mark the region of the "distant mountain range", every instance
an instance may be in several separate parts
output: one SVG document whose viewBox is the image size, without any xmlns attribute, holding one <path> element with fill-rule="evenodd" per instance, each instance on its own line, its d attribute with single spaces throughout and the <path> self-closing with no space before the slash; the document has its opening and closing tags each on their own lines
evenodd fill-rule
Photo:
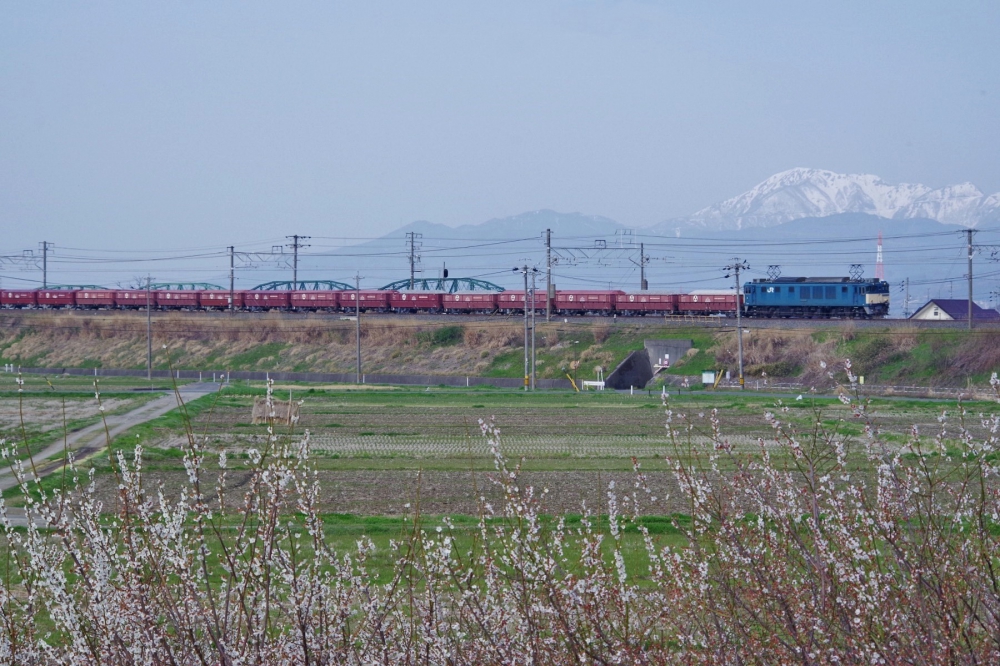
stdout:
<svg viewBox="0 0 1000 666">
<path fill-rule="evenodd" d="M 778 265 L 783 275 L 848 275 L 851 265 L 863 264 L 866 276 L 873 276 L 878 232 L 884 232 L 885 277 L 893 284 L 893 317 L 902 314 L 903 283 L 909 279 L 911 308 L 930 298 L 962 293 L 966 254 L 963 230 L 972 227 L 996 230 L 1000 225 L 1000 193 L 987 196 L 969 183 L 935 189 L 919 184 L 890 184 L 873 175 L 841 174 L 815 169 L 793 169 L 772 176 L 749 191 L 688 216 L 645 227 L 627 226 L 606 217 L 542 210 L 456 227 L 417 221 L 365 246 L 373 251 L 402 255 L 404 232 L 423 233 L 418 276 L 439 276 L 446 263 L 453 276 L 480 277 L 511 288 L 521 284 L 509 267 L 524 264 L 544 266 L 544 231 L 552 230 L 554 280 L 562 286 L 637 288 L 639 242 L 644 244 L 648 265 L 646 274 L 652 289 L 727 288 L 721 268 L 735 256 L 750 261 L 749 279 L 766 275 L 768 266 Z M 366 268 L 370 280 L 398 279 L 404 262 L 390 260 Z M 976 295 L 984 304 L 998 272 L 983 264 L 976 272 Z"/>
<path fill-rule="evenodd" d="M 840 174 L 818 169 L 796 168 L 773 175 L 747 192 L 696 212 L 691 216 L 669 220 L 650 229 L 659 233 L 678 235 L 690 230 L 724 231 L 773 226 L 804 218 L 819 218 L 848 213 L 859 213 L 893 220 L 928 219 L 942 223 L 973 227 L 1000 220 L 1000 193 L 985 195 L 970 182 L 935 189 L 919 184 L 889 184 L 877 176 L 866 174 Z"/>
<path fill-rule="evenodd" d="M 814 219 L 849 214 L 857 214 L 888 220 L 931 220 L 942 224 L 975 227 L 1000 224 L 1000 193 L 986 195 L 970 182 L 935 189 L 921 184 L 890 184 L 871 174 L 840 174 L 820 169 L 794 168 L 774 175 L 744 193 L 698 211 L 690 216 L 670 219 L 647 227 L 631 227 L 601 216 L 540 210 L 474 224 L 451 227 L 424 221 L 415 222 L 393 233 L 394 238 L 406 231 L 416 231 L 439 237 L 472 238 L 536 238 L 548 227 L 558 238 L 626 235 L 631 228 L 642 234 L 676 236 L 699 232 L 737 231 L 771 227 L 802 219 Z"/>
<path fill-rule="evenodd" d="M 607 217 L 583 214 L 577 212 L 565 213 L 544 209 L 524 213 L 504 218 L 495 218 L 478 224 L 467 224 L 453 227 L 422 220 L 411 223 L 393 232 L 387 237 L 398 238 L 409 232 L 421 233 L 428 237 L 479 240 L 540 239 L 546 229 L 550 229 L 554 237 L 570 238 L 575 237 L 604 237 L 625 229 L 625 226 Z"/>
</svg>

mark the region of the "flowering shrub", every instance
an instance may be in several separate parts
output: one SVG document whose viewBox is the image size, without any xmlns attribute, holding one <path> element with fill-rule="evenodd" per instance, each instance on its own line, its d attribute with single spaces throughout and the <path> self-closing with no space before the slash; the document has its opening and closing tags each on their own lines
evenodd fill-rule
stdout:
<svg viewBox="0 0 1000 666">
<path fill-rule="evenodd" d="M 578 528 L 542 514 L 546 491 L 519 485 L 519 469 L 507 465 L 494 424 L 482 423 L 504 499 L 496 508 L 484 501 L 472 546 L 459 548 L 452 523 L 428 530 L 416 519 L 411 536 L 389 546 L 394 562 L 388 581 L 372 575 L 373 542 L 363 537 L 349 553 L 328 547 L 317 505 L 320 492 L 309 458 L 309 434 L 293 444 L 274 438 L 250 454 L 252 477 L 239 491 L 225 489 L 226 455 L 210 462 L 197 436 L 189 436 L 184 458 L 190 485 L 177 501 L 143 484 L 142 451 L 110 453 L 120 489 L 116 507 L 101 506 L 94 498 L 92 478 L 81 478 L 70 460 L 67 487 L 51 492 L 3 445 L 26 498 L 27 528 L 19 530 L 3 510 L 7 563 L 0 593 L 0 660 L 4 663 L 348 664 L 753 663 L 997 663 L 1000 659 L 998 552 L 997 416 L 979 416 L 987 436 L 976 440 L 965 425 L 970 416 L 959 404 L 956 420 L 943 413 L 941 431 L 929 440 L 915 429 L 904 447 L 884 443 L 866 402 L 855 393 L 842 398 L 865 428 L 862 442 L 851 441 L 826 429 L 817 411 L 814 426 L 801 432 L 786 422 L 787 406 L 765 415 L 775 434 L 754 453 L 737 451 L 722 432 L 717 412 L 706 415 L 712 447 L 693 444 L 694 421 L 666 406 L 667 429 L 674 443 L 673 466 L 691 520 L 677 523 L 686 545 L 662 547 L 635 517 L 641 504 L 664 502 L 649 492 L 638 464 L 632 488 L 607 488 L 607 533 L 586 510 Z M 639 581 L 626 570 L 622 538 L 627 527 L 641 532 L 649 571 Z M 202 493 L 209 475 L 219 475 L 216 495 Z"/>
</svg>

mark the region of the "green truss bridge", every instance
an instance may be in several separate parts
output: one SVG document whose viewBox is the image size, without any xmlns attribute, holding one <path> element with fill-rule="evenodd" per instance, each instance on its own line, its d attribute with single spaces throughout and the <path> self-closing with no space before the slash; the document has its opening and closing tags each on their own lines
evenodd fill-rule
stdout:
<svg viewBox="0 0 1000 666">
<path fill-rule="evenodd" d="M 314 291 L 337 290 L 353 290 L 354 287 L 345 283 L 329 280 L 300 280 L 296 282 L 290 281 L 275 281 L 264 283 L 252 288 L 253 291 L 280 291 L 284 290 L 297 291 Z"/>
<path fill-rule="evenodd" d="M 211 283 L 189 282 L 179 282 L 175 283 L 153 283 L 149 285 L 150 290 L 187 291 L 212 290 L 226 290 L 222 287 Z M 136 288 L 140 290 L 145 289 L 144 285 Z"/>
<path fill-rule="evenodd" d="M 70 290 L 93 289 L 98 290 L 107 289 L 106 287 L 95 285 L 51 285 L 44 288 L 38 287 L 37 290 L 41 291 L 45 290 L 62 291 Z"/>
<path fill-rule="evenodd" d="M 503 292 L 504 288 L 490 282 L 471 278 L 421 278 L 412 280 L 412 291 L 439 291 L 451 293 L 470 291 L 484 291 Z M 381 287 L 382 290 L 411 290 L 411 281 L 404 278 Z"/>
</svg>

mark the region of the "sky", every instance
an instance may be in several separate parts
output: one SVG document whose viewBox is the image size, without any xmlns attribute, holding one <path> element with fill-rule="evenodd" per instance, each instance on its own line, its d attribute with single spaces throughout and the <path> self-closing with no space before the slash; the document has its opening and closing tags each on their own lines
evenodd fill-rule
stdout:
<svg viewBox="0 0 1000 666">
<path fill-rule="evenodd" d="M 223 248 L 264 249 L 293 233 L 346 240 L 381 236 L 417 219 L 455 226 L 544 209 L 602 215 L 636 228 L 687 214 L 746 190 L 776 172 L 799 166 L 876 174 L 890 182 L 918 182 L 936 187 L 970 180 L 986 193 L 1000 190 L 1000 2 L 649 2 L 633 1 L 371 2 L 232 2 L 2 3 L 0 12 L 0 254 L 9 255 L 50 240 L 57 247 L 122 251 Z"/>
</svg>

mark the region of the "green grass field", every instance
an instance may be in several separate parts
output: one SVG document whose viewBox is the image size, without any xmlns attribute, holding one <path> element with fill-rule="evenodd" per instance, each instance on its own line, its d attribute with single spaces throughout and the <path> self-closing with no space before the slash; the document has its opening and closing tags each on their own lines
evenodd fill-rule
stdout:
<svg viewBox="0 0 1000 666">
<path fill-rule="evenodd" d="M 0 398 L 8 398 L 17 395 L 19 388 L 23 388 L 24 392 L 77 394 L 93 396 L 95 378 L 102 394 L 126 392 L 132 393 L 153 390 L 169 390 L 175 385 L 180 386 L 193 380 L 156 377 L 150 382 L 144 377 L 122 377 L 82 375 L 46 375 L 25 373 L 20 375 L 23 385 L 18 384 L 19 375 L 15 372 L 10 373 L 0 373 Z"/>
<path fill-rule="evenodd" d="M 598 530 L 606 534 L 607 492 L 612 481 L 621 493 L 628 493 L 635 480 L 633 465 L 637 460 L 657 501 L 647 505 L 639 519 L 659 546 L 682 545 L 675 521 L 686 522 L 684 507 L 669 498 L 677 492 L 668 457 L 706 456 L 712 449 L 711 418 L 715 409 L 723 434 L 739 449 L 757 451 L 759 439 L 774 436 L 763 416 L 768 411 L 797 428 L 805 439 L 820 427 L 857 446 L 863 433 L 851 411 L 837 400 L 825 397 L 685 391 L 669 396 L 666 408 L 660 395 L 645 393 L 543 391 L 534 393 L 503 389 L 477 389 L 373 387 L 358 388 L 286 383 L 275 388 L 274 396 L 302 401 L 300 422 L 294 427 L 274 426 L 277 439 L 300 438 L 308 430 L 313 443 L 312 463 L 323 490 L 321 501 L 326 542 L 338 552 L 352 552 L 360 535 L 368 536 L 377 547 L 370 565 L 377 580 L 389 579 L 395 562 L 390 542 L 405 542 L 416 528 L 431 532 L 451 521 L 458 551 L 476 548 L 477 524 L 484 501 L 497 506 L 502 500 L 494 486 L 494 462 L 479 432 L 479 420 L 493 418 L 501 429 L 502 445 L 510 464 L 520 467 L 520 484 L 549 491 L 541 507 L 548 525 L 562 515 L 572 529 L 580 528 L 583 507 L 597 515 Z M 142 444 L 144 486 L 174 500 L 188 483 L 183 458 L 188 427 L 206 452 L 206 493 L 214 498 L 220 470 L 213 456 L 224 449 L 228 455 L 226 493 L 238 500 L 250 472 L 249 448 L 266 448 L 266 426 L 249 424 L 252 401 L 265 394 L 260 382 L 233 386 L 216 395 L 205 396 L 152 421 L 130 429 L 115 440 L 112 448 L 129 456 Z M 869 405 L 888 442 L 904 443 L 914 422 L 932 437 L 943 411 L 955 415 L 956 404 L 947 401 L 876 399 Z M 82 473 L 93 467 L 98 497 L 110 513 L 116 505 L 117 483 L 107 454 L 98 454 L 80 465 Z M 76 377 L 62 385 L 60 394 L 38 382 L 26 385 L 23 400 L 93 400 Z M 648 574 L 642 537 L 632 525 L 622 539 L 628 575 L 641 582 Z M 995 411 L 994 403 L 969 403 L 968 428 L 981 435 L 977 414 Z M 46 478 L 41 487 L 48 494 L 67 481 L 58 472 Z M 16 487 L 3 493 L 8 506 L 18 506 L 24 499 Z M 665 427 L 668 407 L 680 436 L 671 442 Z M 126 382 L 109 382 L 107 397 L 134 387 Z M 55 437 L 52 429 L 28 433 L 33 447 L 44 437 Z M 855 457 L 858 474 L 869 475 L 858 448 Z M 221 539 L 233 529 L 220 519 Z M 780 460 L 784 452 L 774 447 L 771 454 Z M 18 400 L 9 393 L 0 401 Z"/>
<path fill-rule="evenodd" d="M 300 421 L 293 427 L 274 425 L 277 438 L 300 438 L 308 430 L 312 445 L 312 462 L 324 488 L 323 511 L 364 516 L 400 516 L 406 504 L 421 496 L 429 513 L 470 515 L 477 510 L 475 487 L 489 486 L 494 461 L 479 431 L 480 420 L 493 420 L 500 429 L 503 455 L 521 467 L 527 484 L 550 488 L 551 513 L 578 512 L 585 501 L 590 507 L 601 501 L 609 481 L 631 485 L 635 460 L 665 498 L 675 488 L 668 458 L 706 456 L 713 448 L 711 418 L 716 409 L 723 437 L 738 450 L 758 451 L 760 440 L 773 441 L 773 430 L 763 417 L 769 411 L 796 427 L 807 439 L 819 425 L 859 450 L 863 426 L 839 400 L 808 395 L 683 391 L 668 398 L 676 435 L 672 440 L 665 427 L 667 415 L 659 393 L 637 393 L 548 391 L 532 393 L 508 389 L 474 388 L 327 387 L 290 383 L 275 387 L 275 398 L 301 400 Z M 233 480 L 249 467 L 248 450 L 266 445 L 266 426 L 250 424 L 252 401 L 266 393 L 262 382 L 236 385 L 186 405 L 186 416 L 178 410 L 128 430 L 114 440 L 113 448 L 130 456 L 137 445 L 144 447 L 144 470 L 151 484 L 161 484 L 168 494 L 178 492 L 187 481 L 182 458 L 188 427 L 211 458 L 225 450 Z M 955 412 L 955 404 L 946 401 L 875 399 L 870 407 L 887 442 L 903 445 L 914 423 L 926 434 L 939 431 L 941 411 Z M 111 502 L 115 486 L 107 456 L 101 453 L 82 464 L 95 467 L 97 485 Z M 966 404 L 972 414 L 994 410 L 993 403 Z M 669 504 L 648 511 L 671 513 L 681 509 Z M 966 423 L 975 434 L 982 428 L 975 416 Z M 772 447 L 774 457 L 786 455 L 785 449 Z M 857 455 L 858 472 L 866 473 L 861 456 Z M 16 489 L 4 494 L 16 505 Z"/>
</svg>

